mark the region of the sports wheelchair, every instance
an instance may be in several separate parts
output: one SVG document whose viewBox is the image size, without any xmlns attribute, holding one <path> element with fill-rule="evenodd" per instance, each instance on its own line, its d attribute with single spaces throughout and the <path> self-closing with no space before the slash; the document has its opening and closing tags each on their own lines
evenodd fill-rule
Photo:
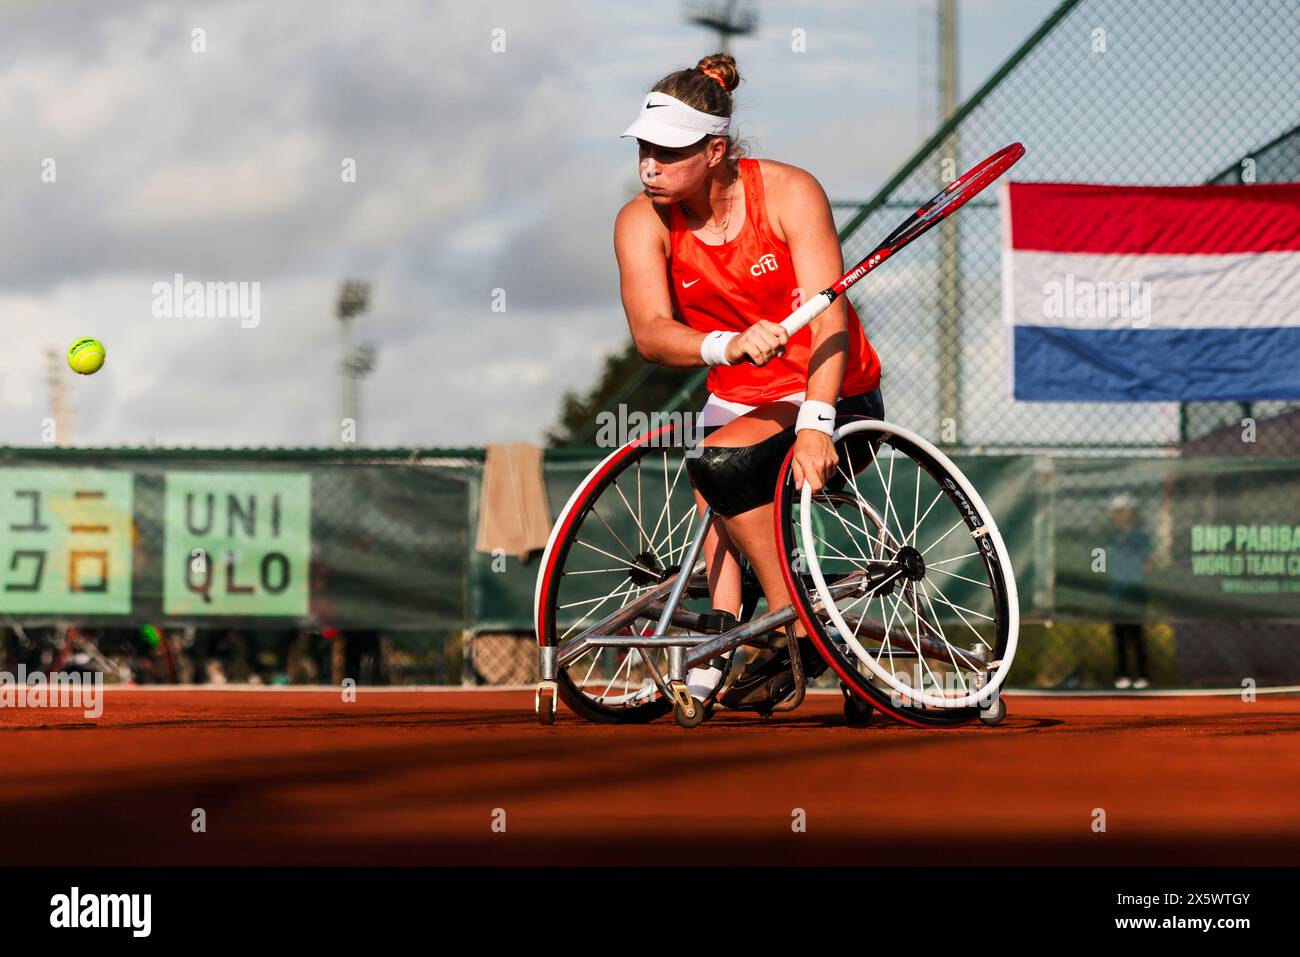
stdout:
<svg viewBox="0 0 1300 957">
<path fill-rule="evenodd" d="M 579 484 L 558 517 L 544 552 L 534 595 L 540 678 L 534 703 L 540 724 L 554 724 L 558 698 L 576 714 L 592 722 L 642 724 L 672 714 L 682 727 L 696 727 L 715 713 L 742 646 L 762 648 L 797 619 L 839 683 L 845 717 L 850 724 L 865 725 L 876 711 L 914 727 L 950 727 L 976 720 L 996 725 L 1007 713 L 1000 692 L 1015 654 L 1020 620 L 1012 564 L 992 516 L 975 489 L 944 453 L 915 433 L 879 419 L 838 417 L 833 438 L 839 458 L 836 474 L 821 491 L 795 490 L 791 450 L 785 457 L 774 491 L 774 534 L 792 604 L 767 611 L 753 571 L 742 563 L 742 608 L 734 626 L 721 630 L 712 609 L 701 549 L 713 510 L 698 510 L 684 464 L 693 452 L 681 422 L 667 422 L 611 452 Z M 797 641 L 788 641 L 793 687 L 782 700 L 759 703 L 749 709 L 764 717 L 800 706 L 808 684 Z M 686 687 L 687 670 L 721 658 L 728 659 L 714 688 L 700 699 Z"/>
</svg>

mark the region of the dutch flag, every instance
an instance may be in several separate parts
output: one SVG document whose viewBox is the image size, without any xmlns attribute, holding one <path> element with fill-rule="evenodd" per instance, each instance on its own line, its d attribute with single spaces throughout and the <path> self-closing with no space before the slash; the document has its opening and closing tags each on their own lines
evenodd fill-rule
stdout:
<svg viewBox="0 0 1300 957">
<path fill-rule="evenodd" d="M 1300 183 L 1179 187 L 1148 187 L 1009 182 L 1002 187 L 1003 245 L 1003 301 L 1011 395 L 1019 401 L 1235 401 L 1300 399 Z"/>
</svg>

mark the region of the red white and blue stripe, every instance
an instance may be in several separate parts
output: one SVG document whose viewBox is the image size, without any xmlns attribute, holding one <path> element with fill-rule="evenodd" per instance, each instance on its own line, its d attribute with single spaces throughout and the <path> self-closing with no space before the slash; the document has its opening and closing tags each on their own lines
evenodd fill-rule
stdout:
<svg viewBox="0 0 1300 957">
<path fill-rule="evenodd" d="M 1003 300 L 1012 395 L 1020 401 L 1179 401 L 1300 399 L 1300 183 L 1171 187 L 1146 187 L 1043 183 L 1007 183 L 1002 188 L 1003 242 Z"/>
</svg>

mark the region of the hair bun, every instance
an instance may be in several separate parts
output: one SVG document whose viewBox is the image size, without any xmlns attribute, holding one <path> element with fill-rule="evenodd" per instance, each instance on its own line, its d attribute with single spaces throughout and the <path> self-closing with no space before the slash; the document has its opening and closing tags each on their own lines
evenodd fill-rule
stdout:
<svg viewBox="0 0 1300 957">
<path fill-rule="evenodd" d="M 715 80 L 725 92 L 730 93 L 739 85 L 741 78 L 734 58 L 730 54 L 716 53 L 703 58 L 697 63 L 696 68 L 700 73 Z"/>
</svg>

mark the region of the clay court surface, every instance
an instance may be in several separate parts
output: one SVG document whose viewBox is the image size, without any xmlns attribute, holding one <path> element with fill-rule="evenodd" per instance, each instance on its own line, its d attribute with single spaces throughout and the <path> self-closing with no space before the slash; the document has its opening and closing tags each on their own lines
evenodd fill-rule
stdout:
<svg viewBox="0 0 1300 957">
<path fill-rule="evenodd" d="M 583 723 L 562 707 L 553 728 L 536 724 L 530 691 L 365 692 L 349 704 L 335 691 L 107 691 L 102 718 L 88 722 L 79 710 L 9 709 L 0 710 L 1 813 L 6 823 L 0 865 L 394 864 L 809 864 L 886 865 L 1069 864 L 1292 865 L 1300 863 L 1300 696 L 1262 696 L 1253 703 L 1213 697 L 1007 697 L 1010 715 L 1001 726 L 925 732 L 880 719 L 865 729 L 845 725 L 837 695 L 812 695 L 798 711 L 768 719 L 724 712 L 689 732 L 667 719 L 638 728 Z M 207 833 L 191 832 L 192 809 L 206 809 Z M 1094 807 L 1106 811 L 1106 833 L 1090 828 Z M 795 808 L 806 811 L 807 833 L 790 829 Z M 495 808 L 505 809 L 506 833 L 490 829 Z"/>
</svg>

